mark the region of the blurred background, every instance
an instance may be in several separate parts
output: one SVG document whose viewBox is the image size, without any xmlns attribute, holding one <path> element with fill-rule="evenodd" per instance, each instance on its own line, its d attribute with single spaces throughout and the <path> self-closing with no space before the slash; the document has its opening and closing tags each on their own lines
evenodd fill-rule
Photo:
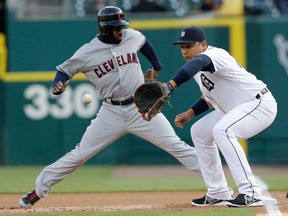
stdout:
<svg viewBox="0 0 288 216">
<path fill-rule="evenodd" d="M 160 81 L 167 81 L 184 63 L 180 53 L 179 47 L 170 45 L 177 39 L 181 29 L 189 25 L 199 25 L 206 31 L 209 44 L 222 47 L 235 56 L 239 63 L 266 83 L 278 102 L 278 114 L 274 123 L 267 129 L 253 138 L 241 142 L 252 164 L 288 164 L 288 113 L 287 97 L 288 87 L 287 83 L 288 67 L 288 0 L 139 0 L 0 0 L 1 19 L 0 48 L 0 165 L 49 164 L 72 149 L 80 140 L 86 128 L 95 116 L 102 102 L 93 86 L 80 75 L 75 77 L 66 93 L 57 98 L 50 94 L 50 87 L 53 80 L 56 67 L 69 57 L 83 44 L 90 41 L 97 33 L 97 12 L 108 4 L 122 8 L 131 27 L 141 31 L 154 45 L 164 66 L 159 78 Z M 88 161 L 91 164 L 177 164 L 176 160 L 165 152 L 137 137 L 130 135 L 126 135 Z M 176 114 L 184 111 L 199 97 L 200 93 L 195 82 L 191 81 L 174 93 L 170 101 L 174 107 L 166 106 L 163 112 L 172 124 Z M 175 128 L 176 133 L 184 140 L 192 146 L 189 127 L 202 116 L 198 116 L 182 130 Z M 89 105 L 82 104 L 81 96 L 85 93 L 90 93 L 95 101 Z M 147 61 L 139 54 L 144 72 L 150 66 Z"/>
</svg>

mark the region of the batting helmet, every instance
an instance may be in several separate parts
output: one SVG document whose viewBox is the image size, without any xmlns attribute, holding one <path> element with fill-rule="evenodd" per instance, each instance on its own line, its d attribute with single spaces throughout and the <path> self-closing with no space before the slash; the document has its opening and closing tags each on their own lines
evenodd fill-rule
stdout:
<svg viewBox="0 0 288 216">
<path fill-rule="evenodd" d="M 105 7 L 98 12 L 98 28 L 101 34 L 105 35 L 108 34 L 109 30 L 109 27 L 120 26 L 125 26 L 130 24 L 124 20 L 124 15 L 123 11 L 119 8 L 114 6 L 108 6 L 106 7 Z"/>
</svg>

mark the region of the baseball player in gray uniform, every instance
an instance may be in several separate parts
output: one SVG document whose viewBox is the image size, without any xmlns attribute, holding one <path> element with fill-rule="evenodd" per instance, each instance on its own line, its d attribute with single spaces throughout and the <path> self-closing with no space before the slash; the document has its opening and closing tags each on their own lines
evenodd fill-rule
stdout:
<svg viewBox="0 0 288 216">
<path fill-rule="evenodd" d="M 100 95 L 104 100 L 102 105 L 96 117 L 87 128 L 80 142 L 73 150 L 42 170 L 36 181 L 36 188 L 22 197 L 19 202 L 19 205 L 24 208 L 29 208 L 41 198 L 47 196 L 52 187 L 69 175 L 89 159 L 116 140 L 128 133 L 133 134 L 146 140 L 166 151 L 180 161 L 184 166 L 200 175 L 201 175 L 200 169 L 196 155 L 196 149 L 180 140 L 168 120 L 161 113 L 151 121 L 146 121 L 142 118 L 133 102 L 132 96 L 137 87 L 144 83 L 144 77 L 138 57 L 136 52 L 140 51 L 151 63 L 154 69 L 147 70 L 146 77 L 151 80 L 156 78 L 161 68 L 161 63 L 153 47 L 143 34 L 138 31 L 131 29 L 123 29 L 129 23 L 124 20 L 124 14 L 120 8 L 112 6 L 108 6 L 98 11 L 98 27 L 100 34 L 77 50 L 73 56 L 57 67 L 57 71 L 52 89 L 52 93 L 57 95 L 63 93 L 72 77 L 79 72 L 84 73 L 89 81 L 94 84 Z"/>
<path fill-rule="evenodd" d="M 192 205 L 201 206 L 221 205 L 238 206 L 262 206 L 262 200 L 261 189 L 255 180 L 244 151 L 238 141 L 240 139 L 247 139 L 259 133 L 265 129 L 274 121 L 277 111 L 277 103 L 265 84 L 238 64 L 236 60 L 225 50 L 208 45 L 205 34 L 202 28 L 195 26 L 190 26 L 181 30 L 180 39 L 173 44 L 179 44 L 183 58 L 186 60 L 186 64 L 176 72 L 169 82 L 162 84 L 168 89 L 167 94 L 170 94 L 175 88 L 188 81 L 193 77 L 199 86 L 202 95 L 198 101 L 185 112 L 177 115 L 174 121 L 175 125 L 180 128 L 195 116 L 204 112 L 213 107 L 214 109 L 191 126 L 191 136 L 196 149 L 201 171 L 207 187 L 208 191 L 204 197 L 192 200 Z M 232 199 L 230 194 L 227 190 L 227 183 L 223 171 L 219 154 L 218 149 L 221 151 L 228 165 L 238 189 L 239 194 L 236 198 Z"/>
</svg>

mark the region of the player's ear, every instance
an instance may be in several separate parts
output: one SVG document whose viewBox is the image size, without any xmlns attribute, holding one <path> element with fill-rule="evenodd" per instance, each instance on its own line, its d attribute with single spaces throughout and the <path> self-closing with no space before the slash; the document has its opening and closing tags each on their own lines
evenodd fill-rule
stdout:
<svg viewBox="0 0 288 216">
<path fill-rule="evenodd" d="M 208 46 L 208 42 L 205 40 L 201 42 L 202 50 L 205 51 L 206 50 Z"/>
</svg>

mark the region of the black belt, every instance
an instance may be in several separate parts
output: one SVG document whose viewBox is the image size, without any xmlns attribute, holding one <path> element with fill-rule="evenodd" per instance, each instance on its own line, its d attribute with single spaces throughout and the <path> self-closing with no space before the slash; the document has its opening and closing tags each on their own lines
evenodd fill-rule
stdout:
<svg viewBox="0 0 288 216">
<path fill-rule="evenodd" d="M 132 95 L 131 97 L 127 98 L 129 99 L 119 100 L 113 100 L 110 98 L 105 98 L 104 101 L 113 105 L 128 105 L 134 102 Z"/>
<path fill-rule="evenodd" d="M 255 98 L 258 99 L 262 98 L 260 97 L 262 96 L 268 92 L 270 91 L 266 88 L 264 88 L 260 91 L 261 92 L 257 94 Z"/>
</svg>

